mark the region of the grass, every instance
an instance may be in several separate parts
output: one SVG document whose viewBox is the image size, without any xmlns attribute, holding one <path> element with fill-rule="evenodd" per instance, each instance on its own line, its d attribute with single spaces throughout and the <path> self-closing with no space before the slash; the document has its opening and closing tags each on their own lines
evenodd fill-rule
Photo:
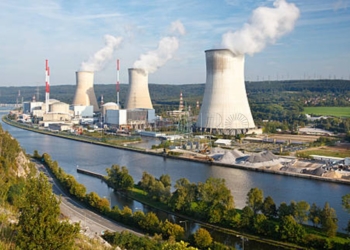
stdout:
<svg viewBox="0 0 350 250">
<path fill-rule="evenodd" d="M 338 157 L 342 158 L 349 157 L 350 153 L 350 150 L 348 149 L 341 149 L 334 147 L 327 147 L 325 146 L 320 148 L 314 149 L 308 149 L 300 151 L 301 152 L 308 155 L 318 155 L 334 157 Z"/>
<path fill-rule="evenodd" d="M 350 117 L 350 107 L 304 107 L 304 114 L 310 114 L 327 116 L 344 117 Z"/>
</svg>

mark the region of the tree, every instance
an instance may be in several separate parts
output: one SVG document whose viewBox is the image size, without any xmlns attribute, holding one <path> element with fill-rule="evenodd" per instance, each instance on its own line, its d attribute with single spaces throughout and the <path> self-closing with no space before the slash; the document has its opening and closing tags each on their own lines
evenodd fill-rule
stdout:
<svg viewBox="0 0 350 250">
<path fill-rule="evenodd" d="M 309 219 L 313 224 L 314 227 L 318 227 L 321 221 L 321 210 L 314 202 L 311 206 L 311 207 L 309 211 Z"/>
<path fill-rule="evenodd" d="M 296 242 L 296 243 L 303 239 L 306 233 L 302 225 L 298 224 L 293 217 L 294 216 L 289 215 L 284 217 L 280 220 L 279 229 L 280 238 L 284 240 L 287 240 L 292 242 Z"/>
<path fill-rule="evenodd" d="M 203 249 L 209 247 L 213 240 L 210 234 L 207 230 L 203 228 L 199 228 L 194 235 L 193 234 L 195 244 L 198 248 Z"/>
<path fill-rule="evenodd" d="M 179 240 L 183 238 L 185 233 L 184 228 L 177 224 L 172 223 L 167 220 L 164 220 L 166 221 L 162 223 L 162 229 L 161 227 L 162 235 L 167 238 L 173 237 L 177 240 Z"/>
<path fill-rule="evenodd" d="M 171 180 L 170 175 L 166 174 L 167 175 L 161 175 L 159 180 L 162 182 L 165 188 L 170 187 L 171 187 Z"/>
<path fill-rule="evenodd" d="M 256 213 L 262 208 L 263 200 L 263 191 L 257 188 L 253 188 L 248 192 L 247 196 L 246 205 L 250 207 L 253 210 L 254 214 L 258 214 Z"/>
<path fill-rule="evenodd" d="M 345 210 L 349 213 L 350 213 L 350 193 L 345 195 L 342 197 L 342 205 Z"/>
<path fill-rule="evenodd" d="M 322 211 L 321 212 L 321 227 L 323 230 L 327 235 L 327 236 L 331 237 L 335 236 L 338 228 L 337 221 L 336 213 L 334 209 L 330 207 L 329 203 L 327 202 L 326 202 Z"/>
<path fill-rule="evenodd" d="M 296 203 L 295 216 L 294 216 L 298 223 L 302 223 L 307 221 L 308 219 L 308 213 L 310 209 L 310 205 L 305 201 L 300 201 Z"/>
<path fill-rule="evenodd" d="M 342 205 L 345 210 L 347 210 L 348 213 L 350 213 L 350 194 L 346 194 L 348 195 L 344 195 L 342 198 Z M 350 221 L 349 219 L 348 224 L 346 230 L 349 234 L 350 232 Z"/>
<path fill-rule="evenodd" d="M 251 207 L 247 206 L 246 206 L 242 209 L 241 222 L 242 227 L 248 228 L 252 225 L 252 221 L 254 216 L 254 213 Z"/>
<path fill-rule="evenodd" d="M 127 168 L 123 166 L 121 169 L 120 166 L 116 165 L 112 165 L 112 167 L 106 169 L 108 176 L 107 182 L 110 185 L 115 189 L 118 190 L 127 190 L 133 187 L 134 183 L 134 181 L 131 175 L 129 175 Z"/>
<path fill-rule="evenodd" d="M 17 245 L 20 249 L 72 249 L 74 239 L 78 234 L 80 227 L 78 224 L 71 224 L 67 221 L 59 221 L 60 211 L 59 206 L 60 202 L 52 192 L 51 186 L 44 174 L 40 173 L 38 178 L 32 178 L 28 180 L 20 209 L 20 215 L 17 227 L 18 234 L 16 239 Z"/>
<path fill-rule="evenodd" d="M 272 218 L 276 216 L 277 214 L 277 212 L 276 205 L 271 196 L 267 196 L 269 197 L 266 197 L 262 205 L 262 213 L 269 218 Z"/>
<path fill-rule="evenodd" d="M 139 226 L 148 232 L 150 232 L 155 233 L 160 231 L 159 228 L 159 226 L 160 222 L 156 214 L 152 212 L 148 212 L 145 216 L 145 218 L 144 219 L 139 221 Z"/>
</svg>

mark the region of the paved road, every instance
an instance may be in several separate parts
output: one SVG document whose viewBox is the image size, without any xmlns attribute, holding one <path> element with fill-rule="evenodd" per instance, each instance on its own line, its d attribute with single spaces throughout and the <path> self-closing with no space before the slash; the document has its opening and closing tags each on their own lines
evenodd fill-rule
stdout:
<svg viewBox="0 0 350 250">
<path fill-rule="evenodd" d="M 115 231 L 120 232 L 126 230 L 135 234 L 142 236 L 142 234 L 127 228 L 123 225 L 117 223 L 90 210 L 81 204 L 77 202 L 68 196 L 60 187 L 57 182 L 50 174 L 42 163 L 35 161 L 34 162 L 36 165 L 38 170 L 44 172 L 47 176 L 49 180 L 52 184 L 53 193 L 61 197 L 61 203 L 60 205 L 61 213 L 68 218 L 71 222 L 80 222 L 82 232 L 91 238 L 98 238 L 102 231 Z"/>
</svg>

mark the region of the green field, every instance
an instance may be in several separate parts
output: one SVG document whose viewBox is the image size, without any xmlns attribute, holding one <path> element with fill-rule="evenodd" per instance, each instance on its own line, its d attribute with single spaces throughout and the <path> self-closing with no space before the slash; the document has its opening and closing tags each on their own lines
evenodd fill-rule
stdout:
<svg viewBox="0 0 350 250">
<path fill-rule="evenodd" d="M 304 112 L 302 113 L 307 114 L 322 115 L 326 116 L 345 117 L 350 117 L 350 107 L 304 107 Z"/>
</svg>

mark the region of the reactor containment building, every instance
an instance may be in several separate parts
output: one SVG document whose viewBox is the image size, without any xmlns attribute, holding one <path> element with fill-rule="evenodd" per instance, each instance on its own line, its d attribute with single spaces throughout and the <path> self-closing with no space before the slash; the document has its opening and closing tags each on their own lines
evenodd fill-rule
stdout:
<svg viewBox="0 0 350 250">
<path fill-rule="evenodd" d="M 244 55 L 235 55 L 231 50 L 225 49 L 214 49 L 212 50 L 206 50 L 206 81 L 205 90 L 201 107 L 196 124 L 197 130 L 217 134 L 233 135 L 247 133 L 249 129 L 256 128 L 253 119 L 247 97 L 244 78 Z"/>
</svg>

